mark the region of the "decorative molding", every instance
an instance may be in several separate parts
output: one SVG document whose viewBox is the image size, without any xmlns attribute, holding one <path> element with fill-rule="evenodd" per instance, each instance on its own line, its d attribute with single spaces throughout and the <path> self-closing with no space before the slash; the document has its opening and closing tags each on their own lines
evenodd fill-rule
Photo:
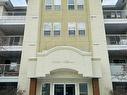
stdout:
<svg viewBox="0 0 127 95">
<path fill-rule="evenodd" d="M 30 57 L 29 60 L 32 61 L 37 61 L 37 57 Z"/>
<path fill-rule="evenodd" d="M 52 48 L 48 50 L 41 52 L 36 55 L 41 56 L 46 56 L 53 52 L 57 51 L 58 50 L 70 50 L 75 52 L 83 56 L 91 56 L 91 52 L 86 52 L 81 50 L 74 47 L 68 46 L 58 46 L 53 48 Z"/>
<path fill-rule="evenodd" d="M 100 61 L 102 59 L 100 58 L 91 58 L 92 61 Z"/>
</svg>

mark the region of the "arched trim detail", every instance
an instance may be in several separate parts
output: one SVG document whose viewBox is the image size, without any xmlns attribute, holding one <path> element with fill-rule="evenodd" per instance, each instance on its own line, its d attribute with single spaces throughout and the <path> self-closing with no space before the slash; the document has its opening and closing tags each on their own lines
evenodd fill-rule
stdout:
<svg viewBox="0 0 127 95">
<path fill-rule="evenodd" d="M 83 51 L 77 48 L 70 46 L 57 46 L 48 50 L 46 50 L 40 53 L 38 53 L 38 56 L 45 56 L 49 55 L 49 54 L 59 50 L 70 50 L 79 54 L 83 56 L 87 56 L 85 55 L 90 56 L 92 54 L 89 52 Z"/>
</svg>

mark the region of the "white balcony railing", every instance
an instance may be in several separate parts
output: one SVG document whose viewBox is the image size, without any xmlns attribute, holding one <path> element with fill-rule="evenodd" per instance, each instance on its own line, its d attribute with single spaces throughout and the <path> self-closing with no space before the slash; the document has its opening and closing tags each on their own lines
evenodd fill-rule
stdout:
<svg viewBox="0 0 127 95">
<path fill-rule="evenodd" d="M 107 44 L 110 45 L 127 45 L 127 35 L 126 34 L 124 35 L 106 35 L 107 40 Z"/>
<path fill-rule="evenodd" d="M 111 67 L 110 65 L 111 71 L 111 75 L 114 76 L 118 76 L 122 75 L 126 73 L 127 75 L 127 64 L 125 63 L 118 63 L 114 64 L 116 63 L 111 63 Z"/>
<path fill-rule="evenodd" d="M 20 65 L 18 64 L 0 64 L 0 76 L 18 76 L 19 75 L 19 71 Z"/>
<path fill-rule="evenodd" d="M 105 10 L 103 11 L 104 19 L 127 19 L 127 11 L 125 10 Z"/>
<path fill-rule="evenodd" d="M 23 38 L 23 36 L 0 36 L 0 46 L 22 46 Z"/>
<path fill-rule="evenodd" d="M 25 19 L 26 15 L 25 17 L 26 13 L 27 12 L 3 12 L 3 14 L 4 15 L 0 16 L 0 24 L 25 24 Z"/>
</svg>

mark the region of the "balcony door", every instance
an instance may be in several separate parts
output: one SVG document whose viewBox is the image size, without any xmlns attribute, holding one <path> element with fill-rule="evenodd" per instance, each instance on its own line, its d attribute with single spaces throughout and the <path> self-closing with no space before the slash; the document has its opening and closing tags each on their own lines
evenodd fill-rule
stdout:
<svg viewBox="0 0 127 95">
<path fill-rule="evenodd" d="M 75 84 L 54 84 L 54 95 L 75 95 Z"/>
</svg>

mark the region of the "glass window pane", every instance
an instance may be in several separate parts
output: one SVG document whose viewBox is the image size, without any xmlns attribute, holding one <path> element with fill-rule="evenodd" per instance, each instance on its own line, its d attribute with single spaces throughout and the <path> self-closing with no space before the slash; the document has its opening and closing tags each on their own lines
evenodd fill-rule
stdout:
<svg viewBox="0 0 127 95">
<path fill-rule="evenodd" d="M 42 95 L 50 95 L 50 84 L 48 83 L 44 84 L 42 86 Z"/>
<path fill-rule="evenodd" d="M 52 5 L 52 0 L 45 0 L 45 5 Z"/>
<path fill-rule="evenodd" d="M 75 8 L 75 6 L 73 5 L 68 5 L 68 10 L 74 10 Z"/>
<path fill-rule="evenodd" d="M 84 5 L 84 0 L 77 0 L 77 5 Z"/>
<path fill-rule="evenodd" d="M 51 30 L 52 28 L 52 24 L 50 23 L 44 23 L 44 30 Z"/>
<path fill-rule="evenodd" d="M 76 23 L 68 23 L 68 29 L 69 35 L 75 35 L 76 27 Z"/>
<path fill-rule="evenodd" d="M 79 35 L 85 35 L 85 30 L 79 30 Z"/>
<path fill-rule="evenodd" d="M 54 30 L 61 30 L 61 24 L 59 23 L 54 23 L 53 27 L 54 25 Z"/>
<path fill-rule="evenodd" d="M 68 29 L 71 30 L 76 30 L 76 23 L 68 23 Z"/>
<path fill-rule="evenodd" d="M 61 0 L 54 0 L 54 5 L 61 5 Z"/>
<path fill-rule="evenodd" d="M 51 32 L 52 28 L 52 24 L 50 23 L 44 23 L 44 34 L 45 36 L 49 36 Z"/>
<path fill-rule="evenodd" d="M 68 29 L 69 35 L 75 35 L 76 27 L 76 23 L 68 23 Z"/>
<path fill-rule="evenodd" d="M 79 10 L 83 10 L 84 9 L 84 5 L 77 5 L 77 9 Z"/>
<path fill-rule="evenodd" d="M 74 0 L 68 0 L 68 5 L 72 5 L 70 4 L 74 5 Z"/>
<path fill-rule="evenodd" d="M 75 95 L 75 84 L 66 84 L 66 95 Z"/>
<path fill-rule="evenodd" d="M 64 95 L 64 85 L 62 84 L 55 84 L 54 87 L 54 95 Z"/>
<path fill-rule="evenodd" d="M 86 83 L 80 83 L 79 85 L 79 89 L 80 95 L 88 95 L 88 88 Z"/>
<path fill-rule="evenodd" d="M 85 23 L 77 23 L 77 26 L 78 30 L 85 30 Z"/>
<path fill-rule="evenodd" d="M 56 10 L 60 10 L 61 8 L 61 6 L 59 5 L 54 5 L 54 9 Z"/>
</svg>

